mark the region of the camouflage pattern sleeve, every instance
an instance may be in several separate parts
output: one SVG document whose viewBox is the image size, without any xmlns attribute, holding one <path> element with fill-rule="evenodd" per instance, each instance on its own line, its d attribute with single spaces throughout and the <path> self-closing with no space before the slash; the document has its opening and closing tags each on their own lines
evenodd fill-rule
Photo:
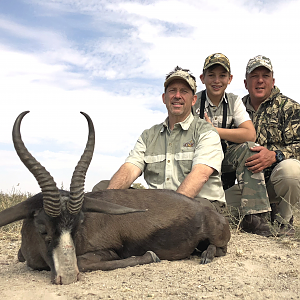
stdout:
<svg viewBox="0 0 300 300">
<path fill-rule="evenodd" d="M 284 142 L 281 149 L 284 154 L 285 154 L 286 158 L 295 158 L 300 160 L 300 104 L 284 96 L 282 97 L 287 99 L 283 108 L 284 116 L 283 134 Z"/>
<path fill-rule="evenodd" d="M 249 95 L 243 98 L 244 103 L 256 130 L 257 136 L 256 142 L 272 151 L 279 149 L 285 154 L 286 158 L 294 158 L 300 160 L 300 104 L 297 102 L 281 94 L 279 89 L 275 86 L 269 98 L 264 101 L 255 113 L 250 103 Z"/>
</svg>

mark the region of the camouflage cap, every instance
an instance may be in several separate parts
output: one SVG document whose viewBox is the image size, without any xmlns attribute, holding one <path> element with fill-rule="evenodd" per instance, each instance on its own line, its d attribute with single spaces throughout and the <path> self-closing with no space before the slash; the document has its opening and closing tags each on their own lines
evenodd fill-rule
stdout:
<svg viewBox="0 0 300 300">
<path fill-rule="evenodd" d="M 164 87 L 167 88 L 167 87 L 173 80 L 177 79 L 181 79 L 187 82 L 188 84 L 195 94 L 196 92 L 197 87 L 195 78 L 190 72 L 188 69 L 183 69 L 177 66 L 177 67 L 166 76 L 166 79 L 164 83 Z"/>
<path fill-rule="evenodd" d="M 261 66 L 265 67 L 272 72 L 273 72 L 273 68 L 270 59 L 266 57 L 261 55 L 257 55 L 249 60 L 246 69 L 246 74 L 250 74 L 253 70 Z"/>
<path fill-rule="evenodd" d="M 211 55 L 206 58 L 204 64 L 203 71 L 216 64 L 219 64 L 223 66 L 227 72 L 231 73 L 230 68 L 230 64 L 229 60 L 226 56 L 221 53 L 216 53 Z"/>
</svg>

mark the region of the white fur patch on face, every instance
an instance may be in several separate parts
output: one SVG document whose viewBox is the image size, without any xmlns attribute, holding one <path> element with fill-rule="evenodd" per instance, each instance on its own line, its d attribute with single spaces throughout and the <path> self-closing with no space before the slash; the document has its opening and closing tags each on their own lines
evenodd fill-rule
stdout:
<svg viewBox="0 0 300 300">
<path fill-rule="evenodd" d="M 59 282 L 56 283 L 66 284 L 76 282 L 78 278 L 79 271 L 77 265 L 77 261 L 74 243 L 70 233 L 70 231 L 63 231 L 60 237 L 58 245 L 53 251 L 53 258 L 55 270 L 57 275 L 55 280 Z"/>
</svg>

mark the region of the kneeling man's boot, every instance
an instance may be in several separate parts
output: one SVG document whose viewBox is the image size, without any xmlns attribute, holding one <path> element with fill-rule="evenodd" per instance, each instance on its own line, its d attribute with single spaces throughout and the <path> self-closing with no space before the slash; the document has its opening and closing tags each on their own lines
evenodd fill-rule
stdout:
<svg viewBox="0 0 300 300">
<path fill-rule="evenodd" d="M 278 228 L 278 231 L 277 236 L 294 236 L 295 234 L 295 229 L 293 225 L 293 215 L 291 218 L 288 222 L 281 217 L 279 211 L 278 207 L 278 203 L 272 203 L 271 206 L 272 211 L 271 212 L 271 224 Z M 277 221 L 276 216 L 280 217 L 278 219 Z M 281 219 L 282 220 L 281 222 L 279 221 Z"/>
<path fill-rule="evenodd" d="M 259 213 L 261 214 L 256 214 L 248 215 L 244 216 L 244 217 L 241 223 L 241 227 L 244 231 L 255 234 L 267 237 L 277 235 L 271 232 L 271 225 L 267 222 L 268 213 Z"/>
</svg>

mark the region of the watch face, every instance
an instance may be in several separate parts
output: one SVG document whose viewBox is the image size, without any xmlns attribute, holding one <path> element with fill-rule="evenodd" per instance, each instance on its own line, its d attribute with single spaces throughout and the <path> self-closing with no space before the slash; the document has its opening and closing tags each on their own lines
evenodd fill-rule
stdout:
<svg viewBox="0 0 300 300">
<path fill-rule="evenodd" d="M 281 152 L 283 151 L 278 150 L 274 151 L 276 152 L 276 161 L 279 162 L 283 161 L 285 159 L 285 155 Z"/>
</svg>

